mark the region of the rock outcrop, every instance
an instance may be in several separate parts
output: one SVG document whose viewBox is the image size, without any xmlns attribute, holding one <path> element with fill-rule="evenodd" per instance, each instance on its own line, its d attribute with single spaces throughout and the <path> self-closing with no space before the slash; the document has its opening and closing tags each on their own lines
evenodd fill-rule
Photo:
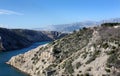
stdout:
<svg viewBox="0 0 120 76">
<path fill-rule="evenodd" d="M 71 34 L 48 44 L 40 46 L 35 49 L 29 51 L 24 54 L 20 54 L 11 58 L 7 63 L 20 70 L 32 76 L 119 76 L 120 74 L 120 28 L 117 24 L 116 26 L 101 26 L 89 28 L 84 28 Z"/>
<path fill-rule="evenodd" d="M 4 51 L 4 48 L 2 44 L 2 38 L 0 36 L 0 53 L 3 49 Z"/>
</svg>

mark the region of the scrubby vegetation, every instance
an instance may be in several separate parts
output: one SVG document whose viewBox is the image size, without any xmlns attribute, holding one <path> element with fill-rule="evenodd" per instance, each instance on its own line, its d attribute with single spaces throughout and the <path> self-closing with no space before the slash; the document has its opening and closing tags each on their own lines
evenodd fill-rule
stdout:
<svg viewBox="0 0 120 76">
<path fill-rule="evenodd" d="M 73 54 L 75 52 L 76 52 L 81 49 L 85 46 L 86 46 L 89 41 L 89 38 L 93 37 L 92 36 L 92 34 L 93 30 L 89 29 L 81 29 L 80 31 L 76 32 L 65 37 L 59 40 L 52 42 L 54 43 L 48 44 L 50 45 L 54 45 L 53 52 L 55 53 L 53 53 L 56 57 L 57 58 L 56 62 L 59 63 L 59 61 L 61 61 L 66 58 Z"/>
<path fill-rule="evenodd" d="M 101 26 L 105 26 L 112 27 L 118 25 L 120 25 L 120 23 L 105 23 L 101 24 Z"/>
<path fill-rule="evenodd" d="M 99 50 L 95 50 L 95 52 L 93 54 L 86 63 L 87 64 L 88 64 L 96 59 L 97 57 L 100 53 L 100 51 Z"/>
<path fill-rule="evenodd" d="M 81 65 L 80 61 L 79 63 L 78 61 L 76 64 L 76 69 L 78 69 Z"/>
<path fill-rule="evenodd" d="M 117 23 L 108 23 L 104 24 L 100 25 L 102 26 L 90 28 L 85 28 L 81 29 L 78 31 L 73 31 L 75 32 L 68 35 L 63 38 L 56 40 L 55 41 L 50 43 L 43 47 L 42 47 L 37 51 L 35 51 L 34 55 L 33 53 L 30 55 L 33 55 L 30 60 L 35 67 L 32 68 L 36 68 L 37 72 L 34 74 L 40 75 L 42 76 L 40 72 L 41 69 L 44 73 L 44 75 L 49 74 L 49 75 L 58 76 L 106 76 L 110 75 L 111 76 L 117 75 L 119 76 L 120 74 L 120 30 L 119 26 L 118 28 L 111 27 L 119 24 Z M 21 58 L 17 58 L 22 62 L 21 60 L 25 58 L 20 57 Z M 40 64 L 42 65 L 39 65 Z"/>
</svg>

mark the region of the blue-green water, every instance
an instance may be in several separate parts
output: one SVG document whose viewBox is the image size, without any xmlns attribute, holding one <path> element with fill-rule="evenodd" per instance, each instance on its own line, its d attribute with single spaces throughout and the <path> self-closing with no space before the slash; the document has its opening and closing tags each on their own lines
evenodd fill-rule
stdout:
<svg viewBox="0 0 120 76">
<path fill-rule="evenodd" d="M 0 76 L 27 76 L 27 75 L 10 66 L 11 65 L 8 65 L 4 62 L 7 62 L 11 57 L 16 55 L 19 54 L 24 53 L 32 49 L 37 47 L 38 46 L 49 42 L 36 42 L 38 43 L 34 43 L 32 46 L 22 49 L 13 51 L 0 53 Z"/>
</svg>

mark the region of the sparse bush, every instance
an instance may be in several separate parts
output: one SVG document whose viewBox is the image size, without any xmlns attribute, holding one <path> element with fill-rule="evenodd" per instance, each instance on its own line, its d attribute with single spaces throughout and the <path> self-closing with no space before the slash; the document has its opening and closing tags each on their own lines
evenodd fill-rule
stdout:
<svg viewBox="0 0 120 76">
<path fill-rule="evenodd" d="M 80 76 L 78 73 L 77 76 Z"/>
<path fill-rule="evenodd" d="M 105 52 L 108 54 L 106 55 L 110 55 L 115 53 L 115 50 L 113 50 Z"/>
<path fill-rule="evenodd" d="M 82 56 L 83 60 L 84 59 L 87 57 L 88 53 L 88 52 L 85 51 L 85 52 Z"/>
<path fill-rule="evenodd" d="M 111 72 L 110 69 L 105 69 L 106 72 Z"/>
<path fill-rule="evenodd" d="M 86 63 L 87 64 L 88 64 L 95 60 L 100 53 L 100 50 L 96 50 L 92 56 Z"/>
<path fill-rule="evenodd" d="M 90 66 L 87 70 L 87 71 L 91 71 L 92 68 Z"/>
<path fill-rule="evenodd" d="M 104 49 L 107 49 L 109 47 L 108 43 L 105 43 L 102 45 Z"/>
<path fill-rule="evenodd" d="M 80 76 L 85 76 L 82 74 L 80 74 Z"/>
<path fill-rule="evenodd" d="M 108 62 L 106 65 L 107 68 L 111 68 L 112 67 Z"/>
<path fill-rule="evenodd" d="M 79 71 L 80 74 L 82 71 Z"/>
<path fill-rule="evenodd" d="M 58 54 L 62 51 L 61 50 L 55 47 L 53 48 L 53 52 L 54 54 Z"/>
<path fill-rule="evenodd" d="M 87 30 L 87 28 L 85 27 L 83 27 L 83 30 Z"/>
<path fill-rule="evenodd" d="M 118 57 L 119 57 L 119 49 L 116 49 L 114 53 L 110 55 L 110 56 L 107 61 L 107 64 L 105 65 L 109 66 L 113 66 L 117 68 L 120 68 L 120 61 Z"/>
<path fill-rule="evenodd" d="M 65 71 L 70 74 L 72 74 L 74 71 L 72 64 L 72 61 L 70 60 L 66 62 L 65 65 Z"/>
<path fill-rule="evenodd" d="M 80 61 L 79 63 L 78 61 L 76 64 L 76 69 L 78 69 L 81 65 Z"/>
<path fill-rule="evenodd" d="M 85 73 L 84 76 L 90 76 L 90 74 L 89 73 Z"/>
</svg>

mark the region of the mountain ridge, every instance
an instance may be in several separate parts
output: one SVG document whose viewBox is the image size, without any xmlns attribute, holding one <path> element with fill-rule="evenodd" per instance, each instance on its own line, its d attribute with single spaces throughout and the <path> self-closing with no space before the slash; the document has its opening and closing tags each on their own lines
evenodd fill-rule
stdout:
<svg viewBox="0 0 120 76">
<path fill-rule="evenodd" d="M 119 58 L 120 52 L 120 24 L 111 24 L 111 22 L 108 26 L 108 24 L 102 24 L 101 26 L 85 28 L 81 29 L 62 38 L 54 41 L 48 44 L 41 46 L 37 47 L 37 48 L 27 52 L 23 54 L 20 54 L 11 58 L 7 63 L 20 70 L 32 76 L 75 76 L 119 76 L 120 74 L 120 62 Z"/>
<path fill-rule="evenodd" d="M 99 21 L 88 21 L 78 22 L 67 24 L 51 25 L 50 25 L 46 27 L 38 28 L 33 29 L 36 30 L 47 30 L 56 31 L 70 33 L 68 32 L 73 32 L 74 30 L 78 30 L 84 27 L 90 27 L 100 25 L 103 23 L 111 23 L 109 22 L 113 23 L 117 23 L 116 22 L 120 23 L 120 18 L 110 18 L 112 19 L 108 19 Z"/>
<path fill-rule="evenodd" d="M 0 32 L 1 42 L 1 46 L 4 48 L 0 50 L 3 51 L 7 51 L 20 49 L 31 45 L 32 43 L 46 41 L 51 41 L 57 39 L 66 35 L 64 32 L 64 34 L 56 31 L 38 31 L 23 29 L 12 29 L 0 28 Z"/>
</svg>

